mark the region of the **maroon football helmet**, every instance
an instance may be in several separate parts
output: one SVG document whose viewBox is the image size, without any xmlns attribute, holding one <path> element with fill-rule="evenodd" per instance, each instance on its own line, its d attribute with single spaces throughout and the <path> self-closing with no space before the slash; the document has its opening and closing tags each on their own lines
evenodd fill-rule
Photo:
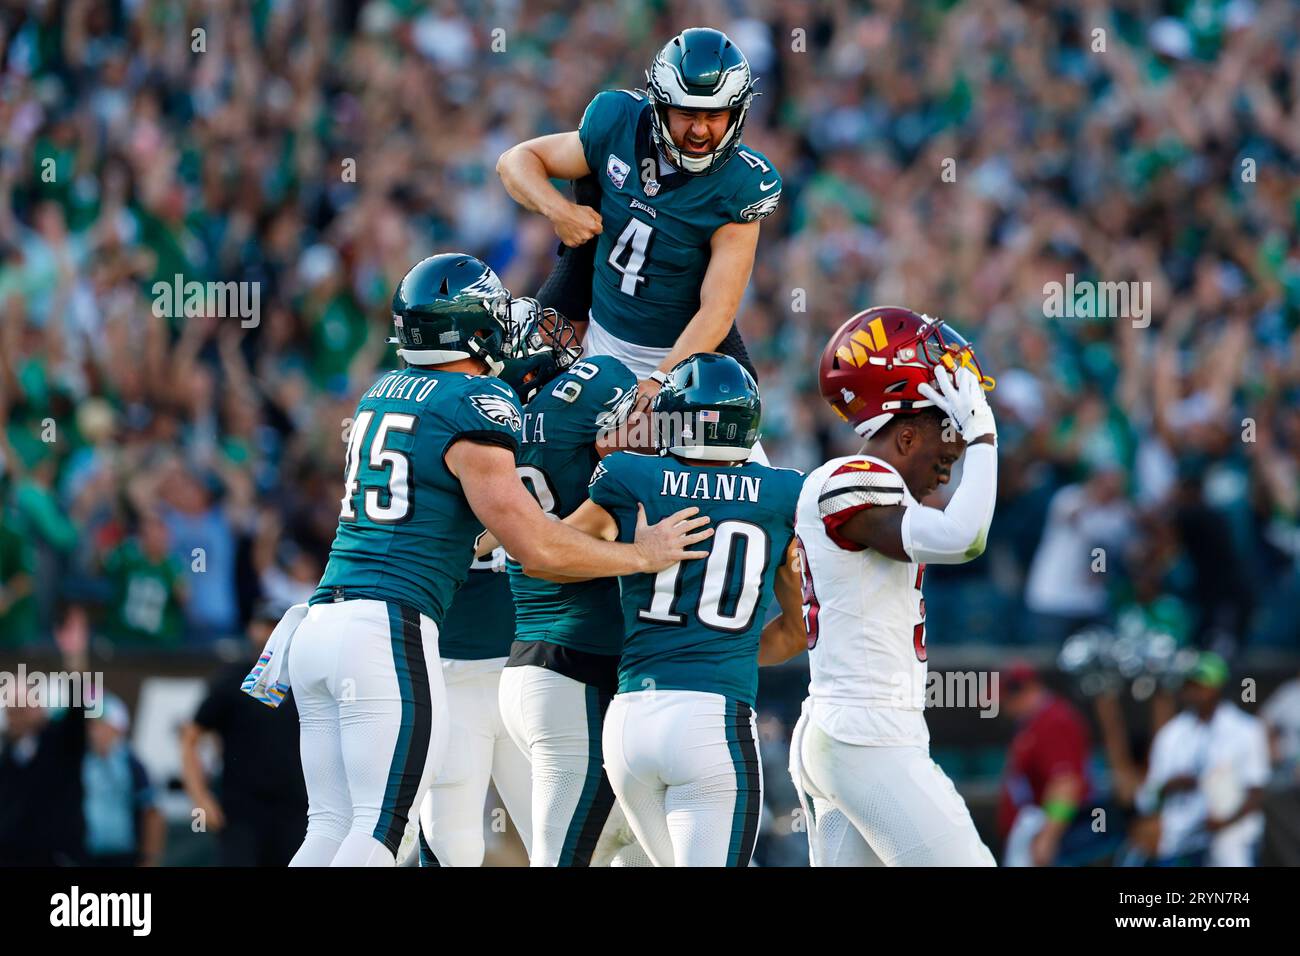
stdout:
<svg viewBox="0 0 1300 956">
<path fill-rule="evenodd" d="M 897 414 L 912 414 L 935 404 L 918 392 L 921 384 L 935 385 L 934 370 L 941 366 L 954 373 L 962 366 L 970 367 L 986 390 L 992 390 L 994 381 L 983 374 L 970 343 L 942 321 L 899 307 L 874 307 L 854 315 L 837 330 L 822 353 L 819 371 L 820 391 L 830 406 L 864 438 L 869 438 Z"/>
</svg>

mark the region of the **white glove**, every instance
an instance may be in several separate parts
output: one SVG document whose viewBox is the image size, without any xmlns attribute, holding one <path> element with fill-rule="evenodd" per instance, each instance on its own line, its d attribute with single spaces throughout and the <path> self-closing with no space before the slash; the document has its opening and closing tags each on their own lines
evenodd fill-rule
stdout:
<svg viewBox="0 0 1300 956">
<path fill-rule="evenodd" d="M 919 385 L 918 391 L 946 413 L 958 429 L 961 436 L 968 444 L 984 435 L 996 435 L 996 426 L 993 413 L 977 377 L 967 366 L 959 368 L 954 376 L 945 368 L 936 368 L 935 377 L 942 395 L 928 384 Z"/>
</svg>

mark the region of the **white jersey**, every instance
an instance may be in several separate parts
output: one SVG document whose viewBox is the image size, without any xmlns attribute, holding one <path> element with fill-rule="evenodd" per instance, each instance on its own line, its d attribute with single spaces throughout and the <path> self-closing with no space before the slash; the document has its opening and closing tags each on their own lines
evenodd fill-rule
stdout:
<svg viewBox="0 0 1300 956">
<path fill-rule="evenodd" d="M 797 506 L 796 529 L 802 564 L 804 616 L 810 644 L 810 717 L 827 735 L 846 743 L 866 745 L 928 744 L 928 732 L 923 716 L 927 671 L 922 580 L 924 565 L 893 560 L 844 538 L 838 531 L 851 516 L 870 507 L 917 504 L 896 469 L 877 458 L 858 455 L 834 459 L 807 475 Z"/>
</svg>

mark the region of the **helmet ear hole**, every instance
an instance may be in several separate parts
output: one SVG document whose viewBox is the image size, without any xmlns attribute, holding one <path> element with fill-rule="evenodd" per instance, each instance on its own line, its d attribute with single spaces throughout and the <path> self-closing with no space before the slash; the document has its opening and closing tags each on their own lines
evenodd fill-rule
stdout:
<svg viewBox="0 0 1300 956">
<path fill-rule="evenodd" d="M 449 295 L 449 286 L 447 277 L 444 274 L 439 289 L 439 293 L 444 296 Z"/>
</svg>

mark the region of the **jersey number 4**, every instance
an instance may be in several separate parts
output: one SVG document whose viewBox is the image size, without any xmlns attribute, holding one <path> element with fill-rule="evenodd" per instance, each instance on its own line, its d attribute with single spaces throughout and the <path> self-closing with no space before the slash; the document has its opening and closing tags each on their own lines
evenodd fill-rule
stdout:
<svg viewBox="0 0 1300 956">
<path fill-rule="evenodd" d="M 739 520 L 725 520 L 716 525 L 711 552 L 705 563 L 703 578 L 695 614 L 700 623 L 711 629 L 731 633 L 743 632 L 752 626 L 768 561 L 769 536 L 761 526 Z M 679 562 L 656 574 L 650 607 L 638 610 L 638 619 L 645 622 L 673 626 L 685 626 L 685 615 L 680 611 L 683 563 Z M 736 575 L 736 564 L 742 561 L 738 588 L 732 582 Z M 743 546 L 743 559 L 739 553 Z"/>
<path fill-rule="evenodd" d="M 620 291 L 626 294 L 635 296 L 640 283 L 646 281 L 640 272 L 645 263 L 648 246 L 654 230 L 652 226 L 632 216 L 616 242 L 608 258 L 609 265 L 622 274 Z M 619 261 L 627 252 L 627 259 L 625 263 Z"/>
<path fill-rule="evenodd" d="M 405 452 L 385 447 L 391 432 L 410 433 L 414 431 L 418 420 L 413 414 L 384 413 L 370 436 L 376 413 L 372 410 L 366 410 L 359 413 L 352 425 L 347 452 L 345 489 L 341 504 L 340 521 L 350 522 L 358 520 L 355 497 L 362 486 L 360 475 L 362 448 L 368 446 L 368 469 L 385 475 L 383 483 L 366 483 L 362 497 L 362 508 L 367 519 L 378 524 L 397 524 L 409 518 L 411 503 L 410 495 L 411 473 L 410 459 Z"/>
</svg>

